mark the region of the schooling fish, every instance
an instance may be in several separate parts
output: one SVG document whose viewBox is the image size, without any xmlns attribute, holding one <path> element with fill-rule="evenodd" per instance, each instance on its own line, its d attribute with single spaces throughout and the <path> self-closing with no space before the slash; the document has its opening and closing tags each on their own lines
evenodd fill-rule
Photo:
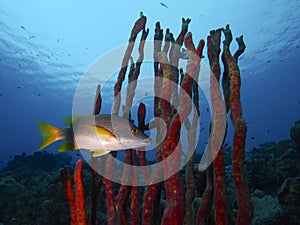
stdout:
<svg viewBox="0 0 300 225">
<path fill-rule="evenodd" d="M 142 147 L 151 144 L 151 139 L 146 135 L 137 127 L 127 119 L 116 115 L 112 115 L 104 114 L 105 115 L 87 116 L 74 116 L 72 121 L 72 116 L 65 118 L 65 124 L 71 127 L 68 128 L 61 129 L 44 122 L 38 120 L 38 128 L 42 136 L 42 142 L 38 150 L 41 150 L 52 143 L 61 140 L 66 141 L 58 148 L 58 152 L 62 152 L 68 150 L 87 149 L 93 153 L 93 157 L 103 156 L 111 151 L 119 150 Z"/>
</svg>

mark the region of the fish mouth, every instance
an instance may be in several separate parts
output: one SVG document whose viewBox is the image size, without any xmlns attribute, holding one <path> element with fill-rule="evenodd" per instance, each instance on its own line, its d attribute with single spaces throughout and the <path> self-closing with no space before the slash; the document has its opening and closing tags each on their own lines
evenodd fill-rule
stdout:
<svg viewBox="0 0 300 225">
<path fill-rule="evenodd" d="M 146 146 L 151 144 L 152 142 L 152 140 L 149 136 L 148 138 L 141 140 L 140 145 L 141 146 Z"/>
<path fill-rule="evenodd" d="M 146 138 L 143 142 L 149 144 L 153 143 L 152 142 L 152 139 L 150 137 Z"/>
</svg>

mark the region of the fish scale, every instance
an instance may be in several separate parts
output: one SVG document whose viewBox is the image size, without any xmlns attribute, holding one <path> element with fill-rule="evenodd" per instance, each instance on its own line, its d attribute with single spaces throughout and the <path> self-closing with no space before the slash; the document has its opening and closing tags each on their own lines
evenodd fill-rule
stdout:
<svg viewBox="0 0 300 225">
<path fill-rule="evenodd" d="M 67 117 L 64 122 L 69 125 L 69 128 L 61 129 L 58 128 L 41 121 L 38 121 L 38 127 L 43 139 L 39 150 L 41 150 L 52 143 L 61 140 L 65 141 L 58 149 L 59 152 L 70 150 L 86 149 L 92 152 L 94 157 L 100 156 L 112 151 L 143 147 L 151 144 L 151 139 L 146 135 L 137 127 L 127 119 L 116 115 L 104 114 L 103 115 L 79 116 L 73 116 L 73 118 Z"/>
</svg>

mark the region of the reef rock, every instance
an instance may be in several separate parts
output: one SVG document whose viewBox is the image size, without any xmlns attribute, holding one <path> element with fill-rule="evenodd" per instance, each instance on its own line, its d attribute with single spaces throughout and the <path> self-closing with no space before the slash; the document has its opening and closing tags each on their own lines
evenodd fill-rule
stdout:
<svg viewBox="0 0 300 225">
<path fill-rule="evenodd" d="M 297 211 L 298 215 L 300 212 L 300 200 L 299 202 L 300 196 L 300 177 L 295 177 L 293 178 L 289 178 L 284 181 L 280 188 L 278 192 L 278 195 L 279 203 L 284 206 L 289 207 L 290 210 Z"/>
<path fill-rule="evenodd" d="M 258 225 L 268 225 L 283 224 L 280 218 L 282 217 L 282 209 L 278 203 L 278 201 L 277 197 L 269 196 L 271 195 L 267 195 L 263 197 L 258 197 L 252 196 L 252 200 L 254 207 L 254 213 L 253 224 Z"/>
<path fill-rule="evenodd" d="M 69 224 L 70 221 L 69 210 L 66 200 L 64 187 L 60 178 L 59 169 L 62 165 L 70 163 L 70 158 L 66 155 L 63 154 L 57 155 L 50 154 L 48 153 L 39 152 L 32 155 L 26 155 L 25 153 L 21 155 L 15 156 L 13 160 L 8 163 L 7 167 L 0 172 L 0 221 L 7 225 L 24 224 L 50 224 Z"/>
<path fill-rule="evenodd" d="M 267 194 L 276 195 L 282 183 L 288 178 L 295 177 L 300 174 L 300 166 L 299 164 L 300 152 L 297 150 L 298 146 L 294 141 L 288 140 L 283 140 L 277 144 L 273 143 L 269 143 L 262 145 L 258 148 L 253 149 L 251 156 L 246 162 L 246 172 L 248 176 L 250 190 L 254 191 L 254 190 L 258 189 L 263 190 Z"/>
<path fill-rule="evenodd" d="M 291 139 L 299 144 L 300 144 L 300 118 L 299 120 L 295 122 L 294 126 L 291 127 L 290 131 L 290 135 Z"/>
</svg>

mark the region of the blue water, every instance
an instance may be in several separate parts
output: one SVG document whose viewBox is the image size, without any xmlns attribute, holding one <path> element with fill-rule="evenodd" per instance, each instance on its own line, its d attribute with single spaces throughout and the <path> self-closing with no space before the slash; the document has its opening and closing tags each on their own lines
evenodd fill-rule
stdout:
<svg viewBox="0 0 300 225">
<path fill-rule="evenodd" d="M 168 8 L 161 5 L 159 1 L 149 1 L 142 3 L 135 3 L 131 1 L 91 1 L 87 4 L 74 1 L 36 1 L 32 0 L 22 1 L 1 0 L 0 5 L 0 93 L 1 118 L 0 153 L 1 167 L 15 155 L 24 152 L 31 154 L 35 152 L 41 141 L 36 125 L 38 119 L 46 121 L 57 126 L 63 126 L 63 119 L 72 113 L 72 106 L 75 90 L 79 81 L 89 66 L 99 57 L 119 46 L 127 43 L 131 28 L 141 10 L 147 17 L 147 28 L 151 29 L 148 39 L 153 40 L 155 21 L 160 21 L 163 29 L 170 28 L 176 37 L 180 29 L 182 16 L 193 19 L 188 29 L 193 33 L 194 40 L 205 39 L 211 29 L 222 27 L 229 23 L 235 37 L 243 34 L 247 49 L 239 60 L 242 78 L 242 87 L 241 92 L 244 117 L 248 125 L 248 134 L 246 144 L 246 151 L 265 142 L 282 140 L 289 138 L 289 129 L 296 120 L 300 118 L 300 97 L 299 90 L 300 78 L 299 74 L 300 68 L 299 60 L 300 50 L 300 5 L 298 0 L 237 1 L 233 0 L 222 3 L 218 1 L 164 1 Z M 103 99 L 102 110 L 109 113 L 113 97 L 112 94 Z M 55 144 L 45 149 L 50 152 L 56 152 L 57 145 Z M 231 142 L 232 135 L 229 133 L 227 142 Z M 232 49 L 238 46 L 233 41 Z M 113 83 L 109 87 L 113 90 Z"/>
</svg>

